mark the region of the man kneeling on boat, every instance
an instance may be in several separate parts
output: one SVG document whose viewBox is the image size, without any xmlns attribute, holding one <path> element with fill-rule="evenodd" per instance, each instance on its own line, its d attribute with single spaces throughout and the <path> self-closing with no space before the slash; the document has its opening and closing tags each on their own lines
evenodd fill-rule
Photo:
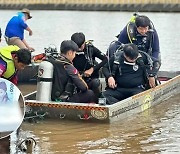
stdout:
<svg viewBox="0 0 180 154">
<path fill-rule="evenodd" d="M 107 83 L 107 87 L 105 91 L 101 94 L 107 99 L 107 104 L 113 104 L 124 99 L 141 92 L 147 89 L 147 84 L 149 89 L 150 88 L 154 88 L 156 86 L 155 77 L 159 69 L 159 62 L 156 58 L 151 59 L 149 55 L 144 52 L 138 50 L 137 46 L 133 44 L 126 44 L 122 49 L 115 54 L 103 68 L 103 72 L 105 76 Z"/>
<path fill-rule="evenodd" d="M 84 80 L 81 77 L 79 73 L 75 67 L 73 66 L 72 62 L 79 48 L 75 42 L 71 40 L 66 40 L 61 43 L 60 52 L 61 52 L 60 56 L 56 59 L 52 58 L 47 59 L 53 64 L 54 69 L 52 86 L 51 99 L 54 101 L 59 101 L 57 100 L 64 101 L 80 103 L 93 103 L 98 101 L 96 99 L 95 101 L 95 96 L 93 91 L 88 89 L 88 87 Z"/>
</svg>

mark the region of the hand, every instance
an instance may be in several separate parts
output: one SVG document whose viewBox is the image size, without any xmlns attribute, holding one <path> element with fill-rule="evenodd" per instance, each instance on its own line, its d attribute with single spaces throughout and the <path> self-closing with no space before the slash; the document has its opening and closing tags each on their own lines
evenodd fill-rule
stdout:
<svg viewBox="0 0 180 154">
<path fill-rule="evenodd" d="M 33 33 L 31 29 L 29 32 L 29 36 L 32 36 Z"/>
<path fill-rule="evenodd" d="M 113 77 L 109 77 L 108 80 L 108 86 L 113 89 L 117 87 L 117 85 Z"/>
<path fill-rule="evenodd" d="M 91 68 L 85 71 L 84 74 L 85 77 L 90 77 L 94 70 L 92 66 Z"/>
<path fill-rule="evenodd" d="M 34 48 L 30 47 L 27 48 L 32 52 L 36 51 L 35 50 Z"/>
<path fill-rule="evenodd" d="M 156 86 L 155 81 L 155 77 L 150 77 L 148 78 L 149 82 L 149 86 L 152 88 L 154 88 Z"/>
</svg>

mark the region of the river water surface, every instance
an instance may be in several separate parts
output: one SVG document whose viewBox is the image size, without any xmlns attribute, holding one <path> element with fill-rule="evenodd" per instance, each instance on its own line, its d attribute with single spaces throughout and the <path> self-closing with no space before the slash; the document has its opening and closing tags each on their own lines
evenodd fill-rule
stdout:
<svg viewBox="0 0 180 154">
<path fill-rule="evenodd" d="M 180 100 L 179 102 L 180 96 L 178 95 L 138 115 L 110 124 L 102 124 L 83 122 L 82 123 L 65 121 L 40 121 L 37 123 L 31 123 L 23 122 L 21 129 L 22 135 L 35 137 L 37 144 L 34 153 L 41 154 L 58 154 L 71 153 L 100 154 L 123 153 L 127 154 L 136 153 L 180 153 Z M 32 11 L 33 18 L 28 22 L 34 34 L 30 38 L 26 33 L 27 42 L 36 49 L 35 54 L 43 52 L 45 47 L 54 44 L 58 50 L 61 42 L 66 39 L 70 39 L 71 35 L 75 32 L 82 32 L 86 35 L 86 39 L 93 39 L 96 46 L 105 53 L 111 41 L 115 40 L 115 37 L 130 19 L 132 12 L 91 12 L 69 11 Z M 179 43 L 180 37 L 179 28 L 180 30 L 180 13 L 141 13 L 148 16 L 153 22 L 159 34 L 162 62 L 161 70 L 175 71 L 179 71 L 180 59 L 180 47 Z M 9 19 L 17 11 L 11 10 L 7 11 L 1 10 L 0 26 L 3 32 Z M 18 85 L 24 95 L 36 89 L 35 85 Z M 3 39 L 0 46 L 6 45 Z M 12 154 L 14 152 L 12 146 Z"/>
</svg>

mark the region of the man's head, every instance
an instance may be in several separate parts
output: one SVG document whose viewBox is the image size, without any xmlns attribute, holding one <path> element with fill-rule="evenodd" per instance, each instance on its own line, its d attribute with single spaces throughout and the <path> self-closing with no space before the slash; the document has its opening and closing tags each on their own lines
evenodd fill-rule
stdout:
<svg viewBox="0 0 180 154">
<path fill-rule="evenodd" d="M 134 44 L 126 44 L 123 49 L 124 53 L 124 56 L 127 61 L 131 63 L 134 63 L 136 60 L 139 54 L 139 52 L 137 46 Z"/>
<path fill-rule="evenodd" d="M 21 12 L 25 14 L 26 15 L 26 19 L 31 19 L 32 17 L 30 14 L 30 10 L 26 8 L 24 8 L 24 10 L 23 8 Z"/>
<path fill-rule="evenodd" d="M 85 35 L 81 32 L 76 32 L 78 33 L 74 33 L 71 37 L 71 40 L 75 42 L 78 46 L 81 51 L 84 49 L 85 45 Z"/>
<path fill-rule="evenodd" d="M 31 63 L 31 52 L 27 49 L 19 49 L 18 51 L 14 52 L 11 53 L 14 54 L 15 54 L 14 59 L 14 63 L 15 67 L 17 70 L 21 70 L 25 68 L 25 67 Z"/>
<path fill-rule="evenodd" d="M 136 23 L 137 30 L 141 35 L 145 35 L 149 29 L 150 23 L 150 19 L 146 16 L 140 15 L 142 16 L 137 16 L 135 20 L 135 25 Z"/>
<path fill-rule="evenodd" d="M 65 55 L 67 59 L 68 58 L 71 62 L 75 57 L 76 51 L 78 51 L 78 47 L 76 43 L 74 41 L 70 40 L 65 40 L 61 43 L 60 50 L 61 54 Z"/>
</svg>

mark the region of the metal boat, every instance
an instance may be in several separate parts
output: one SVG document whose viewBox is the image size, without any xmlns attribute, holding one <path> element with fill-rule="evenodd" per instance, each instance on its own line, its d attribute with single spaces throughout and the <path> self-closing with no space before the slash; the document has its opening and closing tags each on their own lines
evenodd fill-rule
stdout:
<svg viewBox="0 0 180 154">
<path fill-rule="evenodd" d="M 85 103 L 63 102 L 57 102 L 49 101 L 45 102 L 36 100 L 36 91 L 29 94 L 25 96 L 26 112 L 25 119 L 29 119 L 35 117 L 43 117 L 49 119 L 55 119 L 60 121 L 63 120 L 74 120 L 78 121 L 82 120 L 91 122 L 110 123 L 135 114 L 142 112 L 155 105 L 160 103 L 169 98 L 180 93 L 180 72 L 174 72 L 160 71 L 158 76 L 160 81 L 161 79 L 161 84 L 154 88 L 150 89 L 118 102 L 112 105 L 92 104 Z M 102 77 L 102 89 L 104 89 L 105 83 L 104 79 Z"/>
</svg>

